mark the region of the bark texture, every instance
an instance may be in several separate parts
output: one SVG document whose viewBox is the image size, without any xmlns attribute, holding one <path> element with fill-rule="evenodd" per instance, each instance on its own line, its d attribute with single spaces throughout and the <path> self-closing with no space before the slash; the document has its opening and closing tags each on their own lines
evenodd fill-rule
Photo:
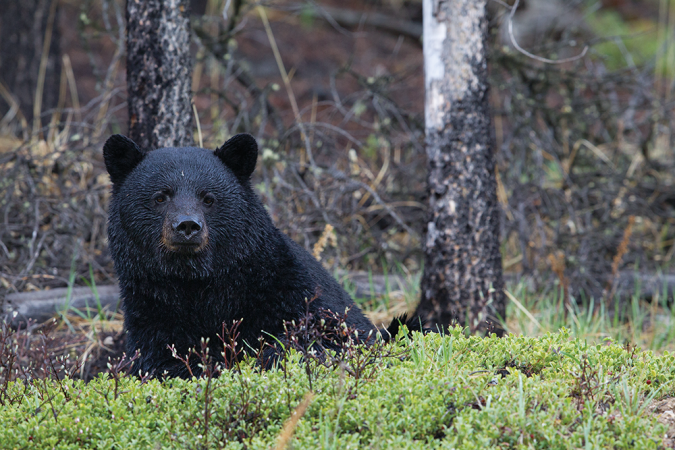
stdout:
<svg viewBox="0 0 675 450">
<path fill-rule="evenodd" d="M 61 71 L 61 64 L 59 44 L 60 36 L 58 25 L 58 0 L 0 0 L 0 79 L 7 89 L 12 94 L 27 122 L 31 124 L 34 113 L 35 97 L 46 34 L 49 28 L 51 32 L 48 40 L 49 48 L 47 52 L 43 92 L 41 99 L 40 112 L 55 108 L 58 100 Z M 12 107 L 0 95 L 0 120 Z"/>
<path fill-rule="evenodd" d="M 486 0 L 424 0 L 424 41 L 426 92 L 426 144 L 428 160 L 428 182 L 430 209 L 425 247 L 425 264 L 421 287 L 421 299 L 417 314 L 442 328 L 454 323 L 469 327 L 470 331 L 494 331 L 501 334 L 497 318 L 505 315 L 505 303 L 499 237 L 499 208 L 496 193 L 495 167 L 488 100 L 486 48 L 487 29 Z"/>
<path fill-rule="evenodd" d="M 190 49 L 189 0 L 127 0 L 126 14 L 127 24 L 127 77 L 129 120 L 129 137 L 144 149 L 153 149 L 163 147 L 193 146 L 192 127 L 191 84 L 192 63 Z"/>
</svg>

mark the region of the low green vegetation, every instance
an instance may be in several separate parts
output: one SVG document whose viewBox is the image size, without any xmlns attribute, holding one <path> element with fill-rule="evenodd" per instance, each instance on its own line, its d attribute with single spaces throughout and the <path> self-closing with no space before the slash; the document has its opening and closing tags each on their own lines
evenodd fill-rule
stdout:
<svg viewBox="0 0 675 450">
<path fill-rule="evenodd" d="M 586 21 L 590 27 L 598 36 L 599 41 L 594 47 L 594 53 L 603 59 L 610 70 L 615 70 L 644 65 L 657 55 L 660 46 L 664 43 L 659 41 L 660 37 L 657 38 L 657 23 L 645 19 L 628 22 L 622 19 L 619 13 L 613 10 L 602 10 L 592 12 L 586 16 Z"/>
<path fill-rule="evenodd" d="M 660 355 L 607 341 L 596 345 L 572 337 L 566 329 L 536 338 L 512 335 L 502 339 L 495 337 L 466 337 L 459 327 L 444 336 L 414 334 L 411 339 L 400 336 L 396 343 L 352 350 L 324 364 L 292 352 L 280 361 L 278 369 L 260 372 L 254 360 L 245 360 L 233 370 L 224 370 L 219 377 L 190 380 L 141 380 L 113 374 L 103 375 L 87 384 L 78 380 L 50 378 L 7 382 L 0 386 L 0 440 L 3 448 L 195 448 L 268 449 L 280 442 L 288 448 L 336 449 L 359 448 L 460 448 L 464 449 L 503 448 L 563 449 L 568 448 L 656 449 L 661 445 L 666 429 L 646 410 L 651 401 L 672 395 L 675 377 L 674 357 L 667 352 Z"/>
<path fill-rule="evenodd" d="M 506 328 L 509 332 L 531 336 L 540 336 L 566 326 L 574 337 L 596 343 L 608 340 L 624 344 L 628 343 L 660 353 L 667 351 L 675 352 L 675 306 L 673 302 L 674 294 L 666 289 L 649 299 L 645 299 L 638 288 L 630 297 L 618 297 L 607 301 L 588 299 L 578 302 L 574 299 L 566 308 L 561 290 L 554 289 L 550 292 L 536 295 L 528 291 L 524 283 L 512 287 L 507 313 Z"/>
<path fill-rule="evenodd" d="M 639 281 L 635 285 L 635 290 L 629 295 L 621 291 L 609 299 L 596 299 L 583 296 L 578 300 L 572 297 L 566 303 L 564 290 L 558 280 L 553 280 L 550 289 L 535 291 L 524 281 L 507 284 L 507 314 L 502 326 L 508 333 L 536 337 L 556 332 L 564 327 L 568 329 L 571 336 L 592 343 L 602 343 L 609 340 L 623 344 L 629 343 L 659 353 L 666 351 L 675 352 L 675 293 L 665 285 L 648 296 L 643 293 Z M 365 289 L 367 298 L 360 297 L 353 283 L 343 279 L 344 287 L 375 323 L 388 324 L 392 318 L 406 312 L 412 313 L 420 296 L 419 287 L 421 272 L 411 274 L 398 267 L 392 270 L 383 283 L 375 280 L 375 276 L 369 273 L 369 288 Z"/>
</svg>

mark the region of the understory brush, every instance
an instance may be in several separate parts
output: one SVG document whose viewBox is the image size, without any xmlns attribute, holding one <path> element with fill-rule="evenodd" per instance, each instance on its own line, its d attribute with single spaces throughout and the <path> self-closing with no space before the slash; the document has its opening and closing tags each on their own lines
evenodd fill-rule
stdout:
<svg viewBox="0 0 675 450">
<path fill-rule="evenodd" d="M 568 329 L 534 338 L 512 335 L 505 338 L 467 336 L 459 326 L 443 334 L 400 333 L 391 343 L 379 341 L 367 347 L 344 340 L 343 348 L 316 353 L 288 344 L 273 369 L 263 371 L 255 357 L 239 358 L 226 369 L 205 370 L 199 379 L 139 379 L 124 375 L 124 362 L 110 362 L 110 373 L 102 374 L 90 382 L 71 378 L 65 364 L 27 377 L 12 371 L 11 355 L 18 349 L 10 337 L 3 340 L 0 362 L 0 440 L 6 448 L 272 448 L 285 448 L 289 443 L 296 448 L 581 448 L 660 448 L 666 429 L 649 410 L 649 405 L 674 393 L 675 359 L 668 351 L 661 355 L 609 342 L 594 344 L 573 337 Z M 299 324 L 289 332 L 287 342 L 294 342 L 293 336 L 311 337 L 321 320 Z M 208 367 L 208 355 L 201 352 L 202 363 Z"/>
</svg>

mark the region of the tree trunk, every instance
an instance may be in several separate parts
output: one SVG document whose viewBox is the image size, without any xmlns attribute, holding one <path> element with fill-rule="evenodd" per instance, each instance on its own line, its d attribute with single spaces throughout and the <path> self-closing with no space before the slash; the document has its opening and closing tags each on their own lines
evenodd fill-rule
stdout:
<svg viewBox="0 0 675 450">
<path fill-rule="evenodd" d="M 506 315 L 499 237 L 499 212 L 496 191 L 495 167 L 488 100 L 486 48 L 488 22 L 486 14 L 486 0 L 424 0 L 424 46 L 426 101 L 425 110 L 426 144 L 428 160 L 428 183 L 430 208 L 425 248 L 425 264 L 421 287 L 421 301 L 416 312 L 430 324 L 443 328 L 454 322 L 468 327 L 471 332 L 492 331 L 503 334 L 498 320 Z"/>
<path fill-rule="evenodd" d="M 60 35 L 58 27 L 58 0 L 0 0 L 0 79 L 13 97 L 27 122 L 31 125 L 35 109 L 38 114 L 57 106 L 61 68 L 60 51 L 59 47 Z M 36 102 L 36 92 L 45 42 L 49 46 L 44 63 L 44 77 L 40 100 Z M 0 120 L 12 108 L 0 95 Z"/>
<path fill-rule="evenodd" d="M 129 135 L 142 149 L 153 149 L 161 147 L 193 146 L 192 128 L 191 77 L 192 62 L 190 47 L 189 0 L 127 0 L 126 14 L 127 24 L 127 77 L 129 120 Z"/>
</svg>

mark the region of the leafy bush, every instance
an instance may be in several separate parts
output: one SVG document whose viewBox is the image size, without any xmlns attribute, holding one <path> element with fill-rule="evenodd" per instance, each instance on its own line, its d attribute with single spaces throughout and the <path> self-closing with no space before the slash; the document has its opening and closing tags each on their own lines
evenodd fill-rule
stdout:
<svg viewBox="0 0 675 450">
<path fill-rule="evenodd" d="M 5 448 L 271 448 L 278 440 L 290 438 L 295 448 L 587 448 L 659 448 L 665 430 L 646 410 L 652 400 L 672 395 L 675 368 L 672 354 L 657 355 L 609 342 L 593 346 L 571 337 L 566 329 L 537 339 L 519 336 L 478 338 L 465 336 L 459 327 L 442 336 L 413 334 L 412 339 L 400 335 L 395 343 L 381 346 L 374 372 L 357 370 L 363 359 L 354 351 L 337 364 L 327 364 L 292 351 L 284 356 L 277 369 L 261 371 L 254 359 L 245 359 L 235 370 L 223 371 L 218 378 L 147 380 L 107 374 L 87 383 L 69 378 L 18 380 L 5 384 L 0 412 L 0 440 Z M 314 390 L 307 411 L 297 406 L 309 391 L 310 380 Z M 283 422 L 293 415 L 296 419 L 285 426 Z"/>
</svg>

